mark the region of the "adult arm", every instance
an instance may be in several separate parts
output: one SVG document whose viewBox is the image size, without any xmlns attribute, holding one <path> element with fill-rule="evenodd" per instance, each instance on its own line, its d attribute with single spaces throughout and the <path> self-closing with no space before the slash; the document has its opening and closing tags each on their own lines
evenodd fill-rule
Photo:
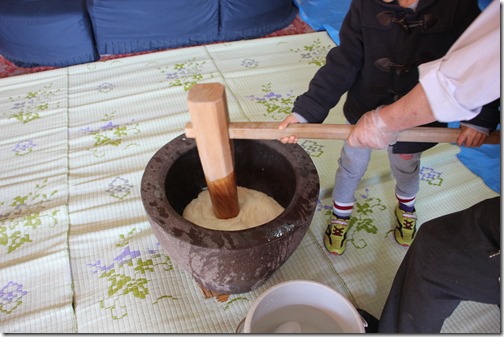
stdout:
<svg viewBox="0 0 504 337">
<path fill-rule="evenodd" d="M 366 113 L 359 121 L 348 137 L 348 141 L 351 146 L 384 149 L 390 144 L 395 142 L 400 131 L 405 129 L 424 124 L 437 120 L 444 122 L 473 119 L 480 111 L 482 106 L 500 97 L 500 1 L 494 0 L 478 17 L 462 35 L 443 58 L 425 64 L 420 66 L 420 82 L 407 94 L 393 104 Z"/>
<path fill-rule="evenodd" d="M 423 87 L 434 115 L 437 120 L 444 122 L 473 119 L 480 111 L 482 106 L 500 97 L 500 1 L 494 0 L 478 17 L 452 46 L 445 57 L 435 61 L 424 64 L 419 67 L 420 75 L 420 82 Z"/>
</svg>

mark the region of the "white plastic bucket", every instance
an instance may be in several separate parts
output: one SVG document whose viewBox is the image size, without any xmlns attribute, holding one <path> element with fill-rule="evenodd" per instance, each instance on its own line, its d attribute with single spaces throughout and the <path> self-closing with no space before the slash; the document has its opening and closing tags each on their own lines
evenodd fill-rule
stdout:
<svg viewBox="0 0 504 337">
<path fill-rule="evenodd" d="M 295 280 L 280 283 L 266 290 L 254 301 L 245 318 L 243 329 L 243 333 L 297 333 L 365 333 L 364 323 L 354 306 L 347 298 L 337 291 L 321 283 L 305 280 Z"/>
</svg>

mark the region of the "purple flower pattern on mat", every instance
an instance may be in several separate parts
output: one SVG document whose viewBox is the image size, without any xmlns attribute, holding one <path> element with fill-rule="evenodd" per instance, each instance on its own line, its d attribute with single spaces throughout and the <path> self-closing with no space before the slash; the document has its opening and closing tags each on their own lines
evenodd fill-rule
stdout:
<svg viewBox="0 0 504 337">
<path fill-rule="evenodd" d="M 323 204 L 321 200 L 319 199 L 317 199 L 317 204 L 316 211 L 318 212 L 322 212 L 323 210 L 326 214 L 329 210 L 329 212 L 332 210 L 332 205 L 327 205 Z M 329 214 L 330 216 L 330 213 L 328 213 Z"/>
<path fill-rule="evenodd" d="M 24 156 L 32 152 L 33 148 L 37 145 L 32 141 L 34 140 L 26 140 L 20 142 L 16 144 L 12 150 L 16 156 Z"/>
<path fill-rule="evenodd" d="M 116 177 L 110 184 L 109 182 L 109 187 L 107 190 L 110 196 L 118 199 L 122 200 L 128 196 L 133 188 L 134 187 L 128 183 L 130 182 L 126 179 L 121 177 Z"/>
<path fill-rule="evenodd" d="M 168 83 L 168 87 L 182 87 L 184 91 L 188 91 L 196 84 L 204 79 L 204 67 L 207 61 L 195 62 L 195 57 L 183 63 L 180 63 L 163 67 L 159 67 L 160 72 L 165 75 L 165 79 Z M 210 78 L 214 77 L 213 73 L 205 75 Z"/>
<path fill-rule="evenodd" d="M 259 96 L 252 95 L 246 96 L 246 98 L 258 104 L 263 105 L 266 111 L 265 116 L 269 116 L 275 120 L 283 120 L 291 111 L 294 101 L 297 96 L 294 95 L 292 90 L 286 93 L 276 92 L 272 90 L 272 83 L 262 85 L 261 91 L 264 93 Z"/>
<path fill-rule="evenodd" d="M 95 274 L 99 272 L 105 272 L 110 270 L 114 267 L 114 263 L 112 262 L 111 264 L 107 265 L 103 265 L 101 260 L 98 260 L 94 263 L 90 263 L 86 265 L 90 267 L 94 267 L 94 269 L 92 271 L 93 274 Z"/>
<path fill-rule="evenodd" d="M 422 181 L 426 181 L 430 185 L 437 186 L 441 186 L 443 182 L 443 178 L 441 176 L 442 173 L 435 170 L 435 169 L 427 167 L 422 167 L 420 170 L 420 177 Z"/>
<path fill-rule="evenodd" d="M 102 93 L 107 93 L 111 91 L 115 88 L 115 85 L 112 84 L 107 82 L 103 82 L 105 83 L 101 83 L 98 87 L 97 90 Z"/>
<path fill-rule="evenodd" d="M 26 124 L 32 121 L 40 118 L 42 112 L 48 111 L 50 107 L 55 108 L 59 108 L 60 102 L 56 101 L 52 101 L 53 98 L 60 89 L 52 89 L 52 82 L 38 90 L 29 92 L 24 95 L 20 95 L 16 97 L 9 97 L 9 99 L 13 104 L 8 117 L 10 119 L 15 119 L 24 124 Z"/>
<path fill-rule="evenodd" d="M 323 46 L 320 39 L 316 39 L 311 45 L 307 45 L 303 47 L 303 49 L 298 48 L 296 49 L 290 49 L 292 52 L 300 54 L 301 58 L 299 62 L 304 62 L 315 65 L 319 67 L 325 65 L 327 53 L 334 46 L 328 45 Z"/>
<path fill-rule="evenodd" d="M 0 202 L 0 207 L 7 205 L 7 209 L 0 208 L 0 246 L 5 246 L 7 249 L 7 254 L 11 253 L 25 244 L 32 242 L 32 234 L 40 227 L 44 225 L 54 229 L 58 222 L 57 216 L 61 209 L 54 209 L 50 211 L 45 206 L 57 192 L 58 190 L 46 191 L 47 183 L 47 178 L 40 183 L 37 183 L 34 190 L 28 194 L 15 196 L 10 203 Z"/>
<path fill-rule="evenodd" d="M 255 68 L 259 66 L 259 62 L 253 59 L 247 58 L 243 60 L 242 59 L 241 65 L 247 68 Z"/>
<path fill-rule="evenodd" d="M 105 147 L 109 146 L 116 147 L 120 147 L 122 146 L 126 149 L 132 146 L 139 146 L 139 144 L 133 142 L 125 144 L 125 137 L 141 133 L 139 126 L 133 118 L 129 123 L 121 124 L 115 123 L 111 120 L 114 119 L 115 111 L 109 114 L 105 114 L 103 119 L 100 120 L 105 124 L 103 124 L 97 128 L 87 127 L 80 130 L 93 138 L 94 144 L 87 149 L 92 152 L 95 157 L 102 157 L 106 155 Z"/>
<path fill-rule="evenodd" d="M 99 307 L 108 311 L 112 320 L 118 320 L 128 315 L 128 306 L 133 303 L 125 298 L 132 295 L 135 299 L 144 300 L 151 299 L 152 304 L 157 304 L 161 300 L 165 298 L 175 300 L 178 299 L 170 295 L 157 295 L 154 298 L 150 291 L 149 286 L 150 280 L 148 276 L 154 273 L 172 271 L 173 267 L 170 257 L 166 255 L 161 251 L 159 242 L 156 242 L 155 247 L 146 249 L 147 251 L 136 250 L 131 248 L 130 242 L 139 231 L 135 227 L 126 234 L 120 234 L 119 241 L 115 246 L 121 250 L 113 257 L 111 262 L 106 262 L 107 259 L 99 259 L 92 263 L 87 263 L 86 266 L 91 267 L 91 274 L 97 274 L 99 279 L 104 279 L 108 284 L 106 296 L 99 300 Z"/>
<path fill-rule="evenodd" d="M 29 293 L 23 289 L 23 285 L 19 283 L 13 281 L 9 281 L 8 283 L 3 286 L 0 290 L 0 313 L 6 314 L 10 314 L 23 303 L 23 298 Z"/>
</svg>

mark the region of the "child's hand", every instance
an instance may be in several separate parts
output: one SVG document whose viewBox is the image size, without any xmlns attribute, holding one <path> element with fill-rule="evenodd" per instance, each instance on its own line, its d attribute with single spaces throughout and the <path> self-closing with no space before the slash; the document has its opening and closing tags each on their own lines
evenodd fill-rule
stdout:
<svg viewBox="0 0 504 337">
<path fill-rule="evenodd" d="M 280 130 L 284 130 L 289 124 L 300 123 L 294 115 L 291 114 L 283 120 L 280 124 L 278 129 Z M 294 136 L 289 136 L 291 137 L 287 137 L 281 138 L 278 140 L 285 144 L 289 143 L 292 144 L 297 143 L 298 139 L 298 138 Z"/>
<path fill-rule="evenodd" d="M 464 125 L 460 126 L 461 131 L 457 139 L 457 143 L 459 146 L 472 147 L 480 147 L 483 143 L 488 135 L 475 129 Z"/>
</svg>

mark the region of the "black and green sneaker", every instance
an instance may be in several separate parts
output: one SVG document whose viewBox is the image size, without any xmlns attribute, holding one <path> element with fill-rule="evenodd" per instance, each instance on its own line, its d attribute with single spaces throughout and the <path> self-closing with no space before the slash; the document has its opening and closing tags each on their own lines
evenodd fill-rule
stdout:
<svg viewBox="0 0 504 337">
<path fill-rule="evenodd" d="M 331 254 L 340 255 L 344 253 L 346 246 L 346 238 L 349 225 L 348 224 L 348 219 L 342 219 L 335 217 L 337 216 L 332 215 L 324 235 L 324 243 L 325 247 Z"/>
<path fill-rule="evenodd" d="M 416 232 L 416 224 L 417 218 L 415 210 L 411 212 L 407 212 L 399 208 L 398 203 L 395 208 L 395 213 L 397 221 L 396 227 L 394 233 L 395 238 L 396 242 L 403 246 L 409 247 L 412 243 L 414 239 Z"/>
</svg>

